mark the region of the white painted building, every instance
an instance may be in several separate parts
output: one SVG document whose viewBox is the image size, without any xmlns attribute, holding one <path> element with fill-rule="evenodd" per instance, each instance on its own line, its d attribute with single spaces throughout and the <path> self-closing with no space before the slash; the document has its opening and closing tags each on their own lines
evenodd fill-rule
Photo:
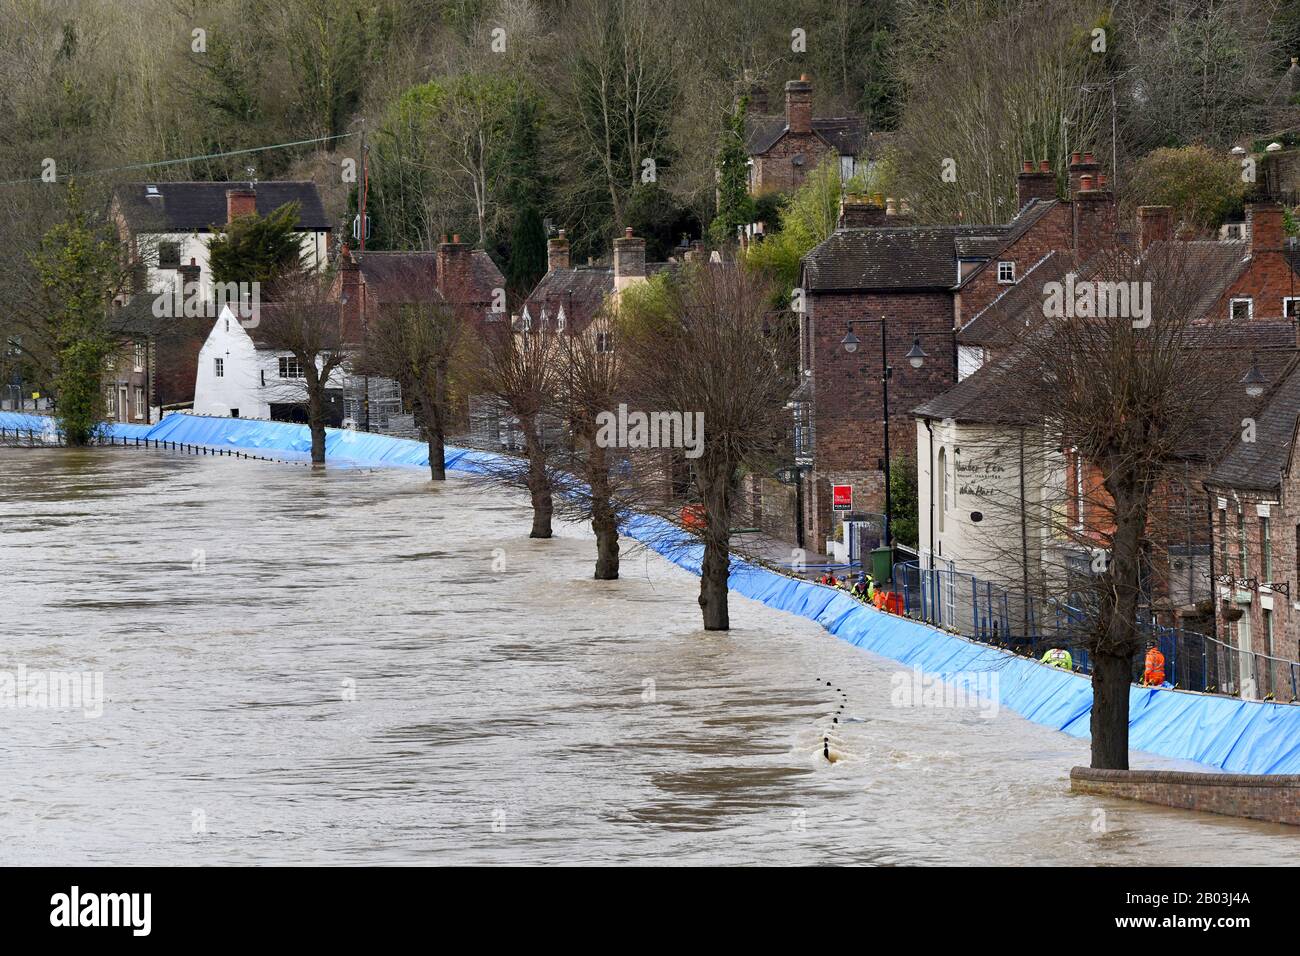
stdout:
<svg viewBox="0 0 1300 956">
<path fill-rule="evenodd" d="M 302 405 L 306 400 L 305 384 L 299 362 L 290 352 L 274 349 L 258 338 L 256 328 L 247 328 L 229 307 L 224 307 L 200 350 L 194 390 L 194 412 L 205 415 L 263 419 L 288 419 L 287 407 Z M 347 375 L 343 369 L 335 369 L 326 388 L 341 390 L 345 387 Z"/>
</svg>

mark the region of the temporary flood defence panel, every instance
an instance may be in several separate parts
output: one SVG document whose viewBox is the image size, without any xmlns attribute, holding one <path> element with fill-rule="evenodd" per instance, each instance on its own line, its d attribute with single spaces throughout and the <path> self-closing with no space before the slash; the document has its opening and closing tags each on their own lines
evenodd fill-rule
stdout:
<svg viewBox="0 0 1300 956">
<path fill-rule="evenodd" d="M 743 562 L 735 562 L 728 584 L 734 591 L 771 607 L 812 619 L 840 639 L 974 692 L 996 687 L 1000 704 L 1035 722 L 1087 739 L 1092 698 L 1090 680 L 866 606 L 844 592 Z M 1130 693 L 1130 745 L 1136 749 L 1241 773 L 1300 773 L 1300 705 L 1252 701 L 1166 689 L 1133 687 Z M 302 454 L 311 450 L 307 427 L 284 423 L 172 414 L 153 426 L 109 425 L 113 437 L 150 439 L 197 445 Z M 420 442 L 367 433 L 327 428 L 326 459 L 359 466 L 428 466 L 427 447 Z M 683 542 L 683 532 L 671 523 L 652 516 L 637 516 L 629 521 L 623 531 L 692 573 L 700 573 L 701 545 Z M 447 447 L 444 458 L 448 469 L 478 472 L 497 457 L 492 453 Z M 49 431 L 49 418 L 0 412 L 0 428 Z"/>
</svg>

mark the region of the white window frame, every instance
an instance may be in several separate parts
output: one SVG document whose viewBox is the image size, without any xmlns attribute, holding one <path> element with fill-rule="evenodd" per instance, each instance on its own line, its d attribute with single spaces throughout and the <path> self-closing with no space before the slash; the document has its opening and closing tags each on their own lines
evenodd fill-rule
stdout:
<svg viewBox="0 0 1300 956">
<path fill-rule="evenodd" d="M 1229 311 L 1229 320 L 1236 321 L 1234 313 L 1235 307 L 1238 303 L 1245 303 L 1247 308 L 1246 321 L 1253 319 L 1253 297 L 1235 297 L 1230 300 Z"/>
<path fill-rule="evenodd" d="M 305 378 L 305 373 L 297 358 L 293 356 L 278 356 L 278 362 L 279 378 L 283 380 L 289 380 Z M 286 374 L 295 371 L 296 369 L 296 374 Z"/>
<path fill-rule="evenodd" d="M 224 357 L 214 357 L 214 377 L 224 377 Z"/>
<path fill-rule="evenodd" d="M 601 353 L 613 352 L 613 332 L 600 331 L 596 333 L 596 352 Z"/>
<path fill-rule="evenodd" d="M 144 390 L 142 386 L 134 386 L 134 392 L 135 412 L 134 417 L 138 419 L 145 417 L 143 409 L 144 403 Z"/>
<path fill-rule="evenodd" d="M 999 284 L 1015 284 L 1016 280 L 1015 275 L 1015 262 L 1010 260 L 1001 260 L 996 263 L 997 271 L 997 280 Z M 1009 274 L 1004 277 L 1004 266 Z"/>
<path fill-rule="evenodd" d="M 142 343 L 134 343 L 134 370 L 137 372 L 143 372 L 146 361 L 146 356 L 145 345 Z"/>
</svg>

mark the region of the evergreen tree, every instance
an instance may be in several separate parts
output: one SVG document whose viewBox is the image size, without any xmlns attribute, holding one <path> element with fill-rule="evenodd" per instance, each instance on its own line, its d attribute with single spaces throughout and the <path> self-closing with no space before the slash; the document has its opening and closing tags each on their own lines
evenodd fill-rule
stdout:
<svg viewBox="0 0 1300 956">
<path fill-rule="evenodd" d="M 506 278 L 512 296 L 521 301 L 527 296 L 547 269 L 546 233 L 542 218 L 536 207 L 530 204 L 516 212 L 510 243 L 510 253 L 507 263 Z"/>
<path fill-rule="evenodd" d="M 209 242 L 210 266 L 214 282 L 258 282 L 265 286 L 274 283 L 276 279 L 300 271 L 302 266 L 301 240 L 295 229 L 299 216 L 299 204 L 291 201 L 264 216 L 253 214 L 237 217 L 221 232 L 216 233 Z"/>
<path fill-rule="evenodd" d="M 721 139 L 717 162 L 718 177 L 718 212 L 710 228 L 710 237 L 715 245 L 721 246 L 735 241 L 738 230 L 754 221 L 754 202 L 749 193 L 748 153 L 745 146 L 744 131 L 747 98 L 743 98 L 729 120 Z"/>
<path fill-rule="evenodd" d="M 118 246 L 83 206 L 78 188 L 70 183 L 67 194 L 65 218 L 45 233 L 37 249 L 30 257 L 40 297 L 39 310 L 42 337 L 51 344 L 55 362 L 54 383 L 58 423 L 69 445 L 84 445 L 91 441 L 103 416 L 102 370 L 115 345 L 108 323 L 108 307 L 121 282 Z"/>
</svg>

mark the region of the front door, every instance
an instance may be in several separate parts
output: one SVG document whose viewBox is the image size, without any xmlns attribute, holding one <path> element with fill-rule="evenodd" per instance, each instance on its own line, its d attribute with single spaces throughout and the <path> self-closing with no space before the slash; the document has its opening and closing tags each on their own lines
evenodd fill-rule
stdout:
<svg viewBox="0 0 1300 956">
<path fill-rule="evenodd" d="M 1237 621 L 1237 626 L 1239 657 L 1239 694 L 1244 699 L 1256 699 L 1258 695 L 1255 682 L 1255 673 L 1251 632 L 1250 607 L 1245 607 L 1246 613 Z"/>
</svg>

